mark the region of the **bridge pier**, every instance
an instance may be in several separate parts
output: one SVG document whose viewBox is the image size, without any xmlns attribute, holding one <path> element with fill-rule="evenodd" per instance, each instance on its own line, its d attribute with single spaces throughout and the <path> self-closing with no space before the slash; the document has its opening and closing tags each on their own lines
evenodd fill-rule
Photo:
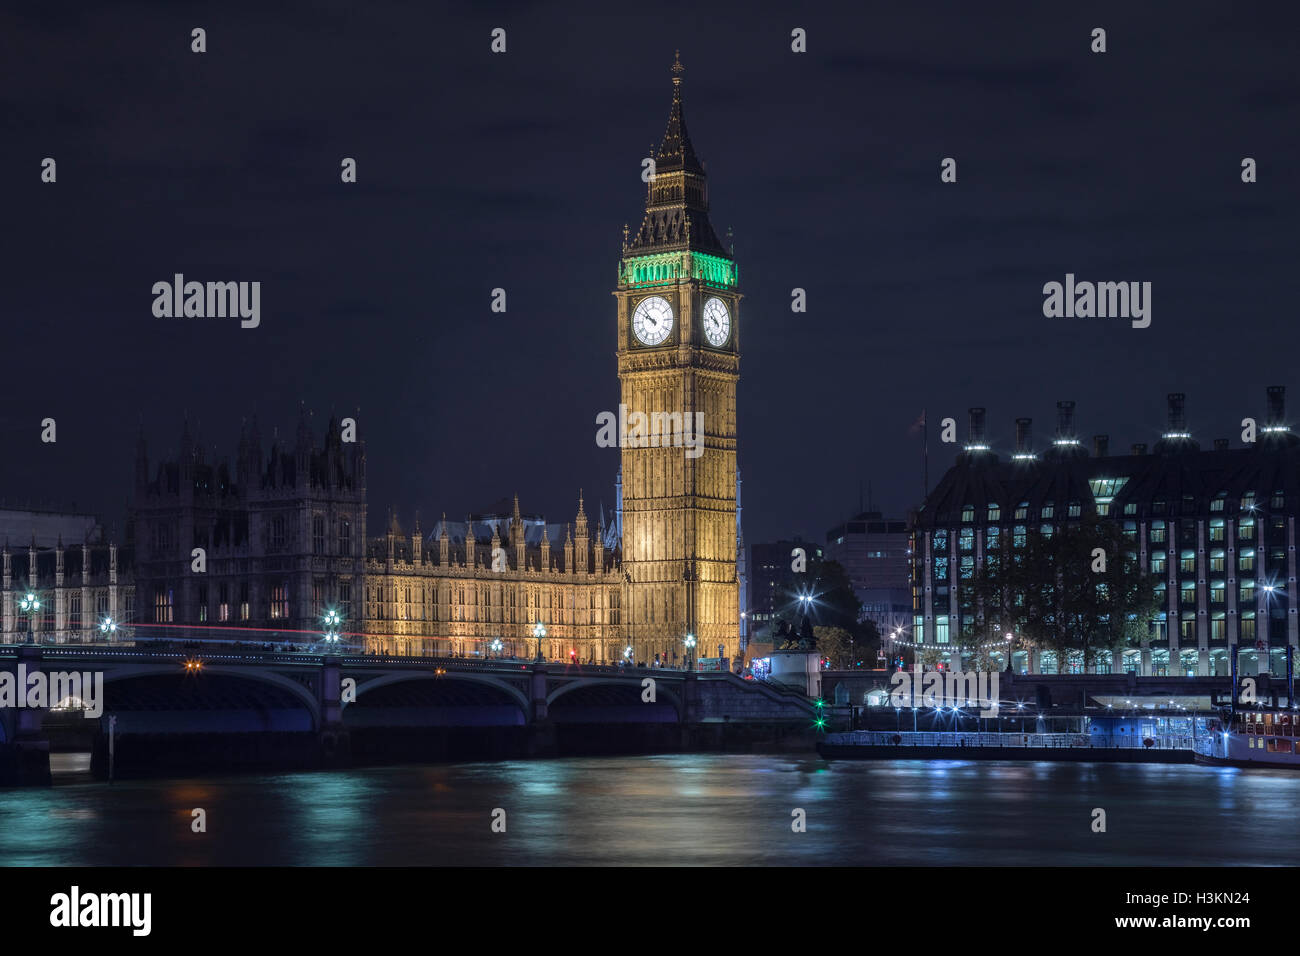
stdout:
<svg viewBox="0 0 1300 956">
<path fill-rule="evenodd" d="M 344 766 L 351 762 L 350 736 L 342 720 L 342 687 L 341 664 L 337 657 L 329 656 L 323 660 L 318 695 L 320 710 L 320 722 L 318 737 L 321 757 L 325 766 Z"/>
<path fill-rule="evenodd" d="M 0 786 L 50 786 L 52 782 L 50 770 L 50 742 L 43 728 L 45 707 L 26 707 L 27 686 L 15 685 L 16 705 L 5 725 L 6 743 L 0 747 Z M 22 645 L 17 648 L 14 676 L 16 682 L 20 672 L 29 675 L 41 671 L 42 652 L 38 645 Z"/>
<path fill-rule="evenodd" d="M 535 662 L 532 669 L 530 681 L 530 707 L 527 748 L 530 756 L 544 757 L 556 755 L 558 747 L 556 729 L 549 717 L 548 704 L 548 677 L 545 662 Z"/>
</svg>

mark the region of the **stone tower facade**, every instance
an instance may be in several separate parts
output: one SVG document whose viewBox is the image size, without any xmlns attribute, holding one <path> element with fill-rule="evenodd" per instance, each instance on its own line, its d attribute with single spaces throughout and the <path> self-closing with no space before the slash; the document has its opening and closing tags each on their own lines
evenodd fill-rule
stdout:
<svg viewBox="0 0 1300 956">
<path fill-rule="evenodd" d="M 707 178 L 690 140 L 683 114 L 681 60 L 672 67 L 673 97 L 669 120 L 648 186 L 645 218 L 633 237 L 625 237 L 616 290 L 617 364 L 627 428 L 621 430 L 621 500 L 624 585 L 629 637 L 638 659 L 681 655 L 689 634 L 697 640 L 692 656 L 736 658 L 739 654 L 739 593 L 737 575 L 737 383 L 739 375 L 739 274 L 730 248 L 723 247 L 709 220 Z M 677 435 L 689 437 L 698 429 L 698 447 L 691 447 Z"/>
</svg>

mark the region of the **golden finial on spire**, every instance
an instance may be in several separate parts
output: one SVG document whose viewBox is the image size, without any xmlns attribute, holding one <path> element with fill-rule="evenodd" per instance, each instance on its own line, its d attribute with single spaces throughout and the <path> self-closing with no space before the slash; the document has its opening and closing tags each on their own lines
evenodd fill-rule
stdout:
<svg viewBox="0 0 1300 956">
<path fill-rule="evenodd" d="M 673 81 L 674 85 L 680 85 L 681 79 L 681 73 L 684 72 L 684 67 L 680 61 L 680 50 L 675 51 L 675 58 L 674 63 L 671 69 L 673 74 Z"/>
</svg>

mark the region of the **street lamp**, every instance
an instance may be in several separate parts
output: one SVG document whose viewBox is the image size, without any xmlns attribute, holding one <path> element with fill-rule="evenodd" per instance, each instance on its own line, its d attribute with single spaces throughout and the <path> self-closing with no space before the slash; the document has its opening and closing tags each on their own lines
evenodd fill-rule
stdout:
<svg viewBox="0 0 1300 956">
<path fill-rule="evenodd" d="M 100 622 L 99 629 L 104 636 L 105 641 L 111 641 L 118 628 L 117 624 L 111 618 L 107 617 Z"/>
<path fill-rule="evenodd" d="M 684 643 L 687 649 L 687 663 L 688 669 L 693 669 L 693 650 L 696 645 L 696 637 L 692 634 L 688 633 L 684 639 Z"/>
<path fill-rule="evenodd" d="M 489 648 L 500 657 L 504 645 L 501 640 L 498 638 L 492 641 Z"/>
<path fill-rule="evenodd" d="M 27 644 L 34 644 L 33 622 L 32 619 L 37 611 L 41 608 L 41 603 L 35 593 L 28 591 L 20 603 L 20 608 L 27 617 L 28 626 L 27 633 Z"/>
<path fill-rule="evenodd" d="M 326 631 L 324 638 L 325 643 L 332 644 L 338 644 L 340 640 L 339 628 L 342 622 L 341 616 L 335 609 L 328 609 L 324 616 L 324 620 Z"/>
<path fill-rule="evenodd" d="M 537 642 L 537 651 L 536 662 L 543 662 L 544 658 L 542 654 L 542 641 L 546 634 L 546 630 L 540 619 L 535 625 L 533 632 Z"/>
</svg>

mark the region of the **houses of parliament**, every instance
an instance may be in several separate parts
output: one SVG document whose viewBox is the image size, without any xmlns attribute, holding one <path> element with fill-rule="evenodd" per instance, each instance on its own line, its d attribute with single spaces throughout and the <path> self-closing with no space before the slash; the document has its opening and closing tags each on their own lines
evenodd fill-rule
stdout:
<svg viewBox="0 0 1300 956">
<path fill-rule="evenodd" d="M 616 360 L 623 405 L 653 421 L 703 421 L 702 453 L 632 435 L 621 441 L 614 510 L 591 515 L 580 490 L 572 520 L 556 523 L 522 509 L 517 495 L 477 513 L 405 528 L 390 514 L 380 535 L 367 534 L 365 442 L 343 442 L 339 422 L 330 421 L 321 446 L 304 412 L 293 443 L 275 441 L 264 459 L 260 434 L 246 426 L 236 465 L 209 463 L 186 431 L 179 458 L 151 471 L 142 438 L 137 453 L 135 494 L 129 525 L 135 560 L 136 617 L 144 624 L 320 632 L 322 613 L 333 608 L 345 618 L 342 628 L 371 652 L 531 657 L 601 663 L 629 660 L 672 664 L 689 658 L 720 658 L 734 668 L 742 658 L 743 539 L 740 530 L 736 397 L 739 363 L 740 296 L 734 253 L 720 241 L 710 222 L 706 174 L 689 138 L 683 113 L 682 64 L 673 63 L 669 121 L 647 184 L 645 215 L 634 233 L 625 226 L 614 297 Z M 204 548 L 206 568 L 193 571 L 194 548 Z"/>
</svg>

